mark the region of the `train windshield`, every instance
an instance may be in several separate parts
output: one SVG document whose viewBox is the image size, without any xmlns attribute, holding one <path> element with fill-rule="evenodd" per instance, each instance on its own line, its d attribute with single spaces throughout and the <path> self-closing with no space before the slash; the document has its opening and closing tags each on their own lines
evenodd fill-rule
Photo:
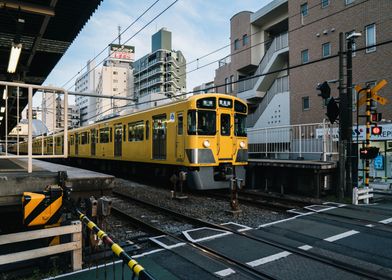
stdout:
<svg viewBox="0 0 392 280">
<path fill-rule="evenodd" d="M 247 136 L 246 131 L 246 115 L 240 114 L 235 114 L 235 126 L 234 128 L 236 137 L 237 136 Z"/>
<path fill-rule="evenodd" d="M 188 111 L 188 135 L 215 135 L 216 131 L 216 112 L 214 111 L 201 110 L 195 111 L 196 110 L 192 110 Z"/>
</svg>

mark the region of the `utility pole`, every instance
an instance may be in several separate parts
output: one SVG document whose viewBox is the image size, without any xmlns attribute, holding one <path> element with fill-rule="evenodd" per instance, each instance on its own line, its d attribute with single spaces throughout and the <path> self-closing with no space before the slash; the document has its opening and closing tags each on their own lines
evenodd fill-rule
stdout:
<svg viewBox="0 0 392 280">
<path fill-rule="evenodd" d="M 353 125 L 352 112 L 353 112 L 352 107 L 353 100 L 352 95 L 353 89 L 352 82 L 353 84 L 352 67 L 352 48 L 354 37 L 349 36 L 347 39 L 346 65 L 346 85 L 347 107 L 347 125 L 345 125 L 346 132 L 345 132 L 347 144 L 346 172 L 346 190 L 345 194 L 350 197 L 352 192 L 354 180 L 354 173 L 357 168 L 358 164 L 356 160 L 357 154 L 352 153 L 357 149 L 353 149 L 352 134 L 352 123 Z"/>
<path fill-rule="evenodd" d="M 347 123 L 345 113 L 347 106 L 347 102 L 346 98 L 344 94 L 344 64 L 343 66 L 344 60 L 344 35 L 342 31 L 339 34 L 339 108 L 340 106 L 339 115 L 339 177 L 338 196 L 341 201 L 344 197 L 345 192 L 346 194 L 346 168 L 345 170 L 346 164 L 346 149 L 345 132 L 345 128 L 344 124 Z"/>
</svg>

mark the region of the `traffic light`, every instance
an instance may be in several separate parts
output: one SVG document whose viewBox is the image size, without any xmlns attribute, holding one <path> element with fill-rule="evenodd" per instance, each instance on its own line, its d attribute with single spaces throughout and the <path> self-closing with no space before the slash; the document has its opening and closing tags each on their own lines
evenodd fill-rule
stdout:
<svg viewBox="0 0 392 280">
<path fill-rule="evenodd" d="M 376 158 L 379 152 L 379 148 L 375 147 L 363 147 L 365 148 L 360 148 L 360 159 L 372 159 Z"/>
<path fill-rule="evenodd" d="M 380 122 L 382 118 L 382 113 L 371 113 L 371 122 L 376 123 L 376 122 Z"/>
<path fill-rule="evenodd" d="M 336 102 L 333 97 L 331 97 L 328 102 L 327 107 L 327 112 L 326 114 L 332 125 L 334 123 L 339 115 L 339 107 L 338 107 Z"/>
<path fill-rule="evenodd" d="M 372 127 L 371 130 L 371 134 L 374 135 L 381 135 L 382 131 L 382 127 L 376 125 Z"/>
<path fill-rule="evenodd" d="M 328 99 L 330 97 L 331 91 L 331 90 L 327 81 L 322 82 L 324 83 L 318 85 L 315 89 L 320 90 L 320 93 L 317 95 L 320 96 L 324 99 Z"/>
</svg>

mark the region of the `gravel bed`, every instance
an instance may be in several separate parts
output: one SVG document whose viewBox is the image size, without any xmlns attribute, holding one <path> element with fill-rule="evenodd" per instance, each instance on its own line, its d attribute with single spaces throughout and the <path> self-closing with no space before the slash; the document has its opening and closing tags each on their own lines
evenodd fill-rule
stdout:
<svg viewBox="0 0 392 280">
<path fill-rule="evenodd" d="M 212 223 L 220 224 L 221 223 L 233 222 L 245 225 L 251 227 L 256 227 L 263 224 L 291 217 L 289 213 L 278 212 L 240 204 L 240 209 L 243 211 L 235 216 L 227 210 L 230 210 L 229 200 L 228 202 L 200 195 L 187 194 L 188 199 L 182 200 L 172 200 L 171 197 L 170 189 L 158 188 L 127 180 L 117 178 L 115 181 L 116 186 L 114 190 L 127 193 L 139 199 L 151 202 L 162 207 L 168 208 L 186 215 L 202 219 Z"/>
</svg>

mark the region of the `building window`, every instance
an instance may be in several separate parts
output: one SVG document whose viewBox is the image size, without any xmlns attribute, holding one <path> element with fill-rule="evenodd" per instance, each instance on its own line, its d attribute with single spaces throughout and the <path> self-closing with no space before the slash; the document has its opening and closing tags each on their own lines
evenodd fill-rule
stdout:
<svg viewBox="0 0 392 280">
<path fill-rule="evenodd" d="M 375 24 L 372 24 L 365 27 L 366 33 L 366 53 L 373 52 L 376 50 L 375 44 L 376 46 L 376 28 Z"/>
<path fill-rule="evenodd" d="M 303 111 L 311 109 L 310 108 L 310 106 L 309 97 L 303 97 L 302 100 L 302 107 Z"/>
<path fill-rule="evenodd" d="M 238 50 L 240 46 L 240 43 L 238 39 L 235 39 L 234 44 L 234 50 Z"/>
<path fill-rule="evenodd" d="M 331 1 L 327 0 L 321 0 L 321 7 L 324 8 L 328 6 L 329 6 L 329 2 Z"/>
<path fill-rule="evenodd" d="M 322 55 L 323 57 L 327 57 L 331 55 L 331 46 L 329 42 L 322 45 Z"/>
<path fill-rule="evenodd" d="M 225 78 L 225 93 L 229 93 L 230 91 L 230 89 L 229 78 Z"/>
<path fill-rule="evenodd" d="M 230 83 L 232 84 L 229 85 L 230 91 L 228 92 L 234 92 L 234 77 L 232 74 L 230 77 Z"/>
<path fill-rule="evenodd" d="M 352 3 L 356 0 L 345 0 L 345 4 L 347 5 Z"/>
<path fill-rule="evenodd" d="M 249 37 L 246 33 L 244 36 L 243 34 L 243 46 L 247 45 L 249 42 Z"/>
<path fill-rule="evenodd" d="M 301 5 L 300 8 L 300 12 L 303 17 L 307 16 L 308 14 L 308 5 L 309 4 L 305 3 Z"/>
<path fill-rule="evenodd" d="M 304 49 L 301 53 L 301 63 L 303 64 L 308 62 L 309 60 L 309 55 L 308 51 L 309 52 L 307 48 L 305 51 Z"/>
</svg>

